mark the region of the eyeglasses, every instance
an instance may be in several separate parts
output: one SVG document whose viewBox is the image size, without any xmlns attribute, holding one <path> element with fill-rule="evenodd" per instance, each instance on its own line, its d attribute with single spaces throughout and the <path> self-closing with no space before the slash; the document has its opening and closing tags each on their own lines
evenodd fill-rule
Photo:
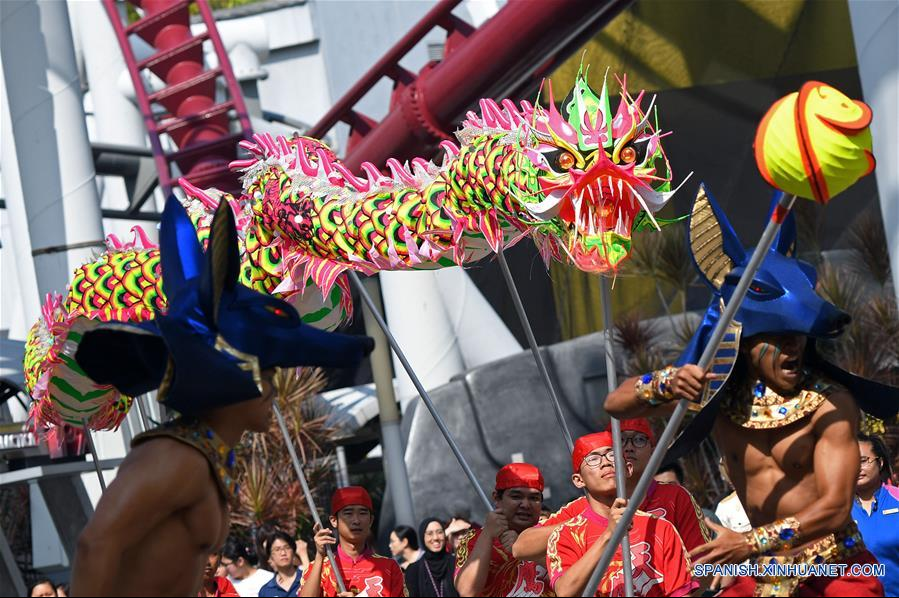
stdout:
<svg viewBox="0 0 899 598">
<path fill-rule="evenodd" d="M 649 439 L 646 435 L 639 433 L 629 436 L 622 435 L 622 446 L 625 447 L 629 444 L 632 444 L 634 448 L 638 449 L 646 447 L 649 443 Z"/>
<path fill-rule="evenodd" d="M 232 565 L 234 565 L 234 563 L 233 561 L 229 561 L 221 560 L 220 563 L 220 565 L 224 567 L 228 567 Z"/>
<path fill-rule="evenodd" d="M 871 457 L 863 456 L 860 458 L 860 462 L 862 466 L 867 466 L 871 464 L 877 463 L 880 459 L 876 457 Z"/>
<path fill-rule="evenodd" d="M 585 464 L 592 469 L 594 469 L 600 466 L 603 460 L 607 460 L 610 464 L 614 464 L 614 451 L 611 450 L 603 453 L 590 453 L 584 460 Z"/>
<path fill-rule="evenodd" d="M 289 553 L 291 550 L 290 546 L 284 545 L 286 546 L 282 546 L 272 547 L 271 552 L 274 553 Z"/>
</svg>

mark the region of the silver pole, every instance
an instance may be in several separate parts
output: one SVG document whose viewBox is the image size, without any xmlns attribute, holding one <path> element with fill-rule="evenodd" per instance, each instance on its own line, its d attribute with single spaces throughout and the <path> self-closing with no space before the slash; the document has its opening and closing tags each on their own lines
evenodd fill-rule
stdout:
<svg viewBox="0 0 899 598">
<path fill-rule="evenodd" d="M 143 397 L 147 395 L 139 395 L 134 398 L 134 402 L 136 405 L 139 416 L 140 423 L 141 423 L 142 432 L 147 432 L 150 428 L 150 424 L 143 405 Z"/>
<path fill-rule="evenodd" d="M 600 286 L 603 315 L 607 385 L 609 392 L 618 387 L 617 374 L 614 356 L 610 286 L 607 278 L 600 276 Z M 624 454 L 621 434 L 620 421 L 613 417 L 611 421 L 616 478 L 617 498 L 627 498 Z M 622 554 L 622 561 L 624 576 L 625 596 L 634 596 L 630 544 L 629 535 L 626 531 L 621 544 Z"/>
<path fill-rule="evenodd" d="M 96 471 L 101 489 L 105 494 L 106 486 L 95 445 L 93 440 L 92 433 L 89 427 L 87 418 L 83 418 L 83 428 L 87 439 L 89 450 L 92 456 L 94 467 Z"/>
<path fill-rule="evenodd" d="M 541 354 L 515 284 L 510 271 L 502 249 L 497 254 L 501 270 L 513 301 L 515 308 L 524 330 L 531 350 L 537 364 L 539 371 L 548 390 L 557 421 L 562 430 L 569 453 L 573 452 L 573 440 L 563 414 L 557 392 L 549 374 L 548 370 Z"/>
<path fill-rule="evenodd" d="M 796 197 L 782 192 L 777 205 L 755 250 L 739 281 L 731 299 L 727 304 L 697 365 L 703 370 L 707 370 L 726 332 L 727 328 L 738 310 L 754 276 L 771 247 L 784 220 L 792 207 Z M 605 571 L 610 563 L 616 547 L 623 537 L 637 509 L 644 498 L 651 482 L 687 411 L 690 401 L 682 398 L 676 407 L 651 456 L 647 467 L 637 485 L 629 503 L 584 591 L 583 596 L 593 596 Z"/>
<path fill-rule="evenodd" d="M 380 313 L 376 308 L 371 297 L 354 271 L 349 271 L 348 276 L 359 292 L 363 300 L 383 331 L 390 345 L 398 357 L 417 390 L 424 404 L 430 413 L 463 470 L 488 512 L 496 508 L 478 481 L 473 471 L 465 459 L 452 435 L 437 410 L 430 397 L 412 368 Z"/>
<path fill-rule="evenodd" d="M 300 462 L 296 454 L 295 449 L 279 407 L 277 401 L 273 401 L 273 410 L 277 420 L 279 428 L 284 438 L 287 449 L 302 488 L 306 501 L 314 522 L 322 528 L 323 526 Z M 342 593 L 346 592 L 345 584 L 338 568 L 337 563 L 330 545 L 326 547 L 327 558 L 330 560 L 332 570 L 340 592 Z"/>
</svg>

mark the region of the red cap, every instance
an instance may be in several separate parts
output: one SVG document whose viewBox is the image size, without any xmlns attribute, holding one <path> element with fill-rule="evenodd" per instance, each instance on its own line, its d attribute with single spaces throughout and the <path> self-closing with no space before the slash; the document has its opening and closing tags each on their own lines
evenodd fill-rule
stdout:
<svg viewBox="0 0 899 598">
<path fill-rule="evenodd" d="M 332 496 L 331 503 L 331 515 L 335 514 L 342 509 L 351 505 L 358 505 L 363 506 L 373 512 L 373 506 L 371 498 L 366 489 L 360 486 L 347 486 L 347 487 L 336 489 Z"/>
<path fill-rule="evenodd" d="M 656 441 L 655 437 L 649 422 L 646 418 L 635 418 L 633 419 L 624 419 L 620 420 L 620 427 L 622 432 L 626 431 L 630 431 L 642 433 L 647 436 L 651 444 L 655 445 Z M 611 420 L 604 431 L 611 433 Z"/>
<path fill-rule="evenodd" d="M 579 473 L 580 467 L 587 455 L 599 448 L 609 447 L 613 447 L 613 440 L 610 432 L 597 432 L 599 433 L 588 434 L 577 439 L 574 445 L 572 456 L 572 467 L 574 473 Z"/>
<path fill-rule="evenodd" d="M 543 492 L 544 488 L 544 480 L 542 474 L 536 466 L 526 463 L 511 463 L 501 468 L 496 475 L 496 481 L 495 490 L 500 491 L 512 488 L 524 487 L 533 489 Z"/>
</svg>

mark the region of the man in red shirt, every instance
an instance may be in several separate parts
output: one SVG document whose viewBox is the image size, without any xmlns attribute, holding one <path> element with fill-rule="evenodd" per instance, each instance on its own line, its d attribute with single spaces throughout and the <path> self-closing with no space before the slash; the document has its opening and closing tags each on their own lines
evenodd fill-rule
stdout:
<svg viewBox="0 0 899 598">
<path fill-rule="evenodd" d="M 652 481 L 640 510 L 666 519 L 674 525 L 689 551 L 710 541 L 710 535 L 699 507 L 688 491 L 682 485 Z M 584 513 L 588 508 L 587 498 L 582 496 L 570 502 L 561 509 L 520 535 L 513 548 L 513 553 L 516 558 L 542 561 L 545 557 L 547 540 L 559 525 Z M 633 474 L 627 481 L 627 495 L 631 494 L 646 466 L 655 444 L 655 438 L 648 421 L 644 418 L 621 420 L 622 442 L 626 460 L 633 466 Z M 610 433 L 610 426 L 605 430 Z"/>
<path fill-rule="evenodd" d="M 611 433 L 602 432 L 580 437 L 575 444 L 572 460 L 574 485 L 580 489 L 586 488 L 588 508 L 579 515 L 557 527 L 550 537 L 547 549 L 547 565 L 553 590 L 560 596 L 577 596 L 581 595 L 626 505 L 625 499 L 616 499 L 615 469 Z M 635 596 L 686 596 L 700 585 L 691 578 L 689 560 L 683 543 L 673 525 L 664 519 L 638 511 L 634 517 L 629 534 Z M 624 592 L 621 550 L 619 546 L 597 589 L 597 596 L 623 596 Z"/>
<path fill-rule="evenodd" d="M 197 597 L 207 598 L 205 597 L 239 598 L 239 594 L 232 584 L 226 577 L 215 575 L 221 563 L 222 557 L 222 552 L 210 553 L 204 566 L 204 572 L 202 584 Z"/>
<path fill-rule="evenodd" d="M 455 586 L 461 596 L 552 596 L 544 567 L 536 562 L 519 560 L 512 555 L 511 546 L 521 532 L 537 523 L 541 511 L 544 483 L 542 475 L 537 467 L 524 463 L 512 463 L 501 468 L 497 474 L 493 496 L 497 509 L 487 514 L 484 528 L 467 532 L 460 540 L 456 553 Z"/>
<path fill-rule="evenodd" d="M 316 526 L 315 532 L 316 558 L 303 574 L 300 595 L 312 597 L 325 596 L 331 597 L 348 595 L 390 597 L 408 596 L 402 571 L 394 559 L 375 554 L 367 543 L 373 522 L 373 508 L 370 496 L 364 488 L 357 486 L 349 486 L 335 491 L 332 497 L 330 523 L 337 528 L 339 540 L 335 540 L 331 528 L 322 529 Z M 330 563 L 326 556 L 326 546 L 337 544 L 336 555 L 339 570 L 347 588 L 347 594 L 340 594 Z"/>
</svg>

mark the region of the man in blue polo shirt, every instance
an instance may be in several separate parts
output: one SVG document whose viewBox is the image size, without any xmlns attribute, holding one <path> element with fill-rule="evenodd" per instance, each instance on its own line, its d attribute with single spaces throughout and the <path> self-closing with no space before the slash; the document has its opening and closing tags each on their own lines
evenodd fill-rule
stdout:
<svg viewBox="0 0 899 598">
<path fill-rule="evenodd" d="M 299 589 L 301 584 L 302 571 L 295 565 L 296 543 L 293 538 L 281 531 L 275 531 L 265 545 L 265 550 L 270 563 L 276 572 L 275 576 L 259 590 L 259 597 L 273 597 L 278 598 L 298 596 Z"/>
<path fill-rule="evenodd" d="M 899 596 L 899 488 L 884 483 L 890 479 L 890 464 L 889 453 L 881 438 L 876 436 L 858 435 L 861 462 L 852 514 L 867 547 L 884 566 L 886 575 L 881 579 L 886 596 Z"/>
</svg>

